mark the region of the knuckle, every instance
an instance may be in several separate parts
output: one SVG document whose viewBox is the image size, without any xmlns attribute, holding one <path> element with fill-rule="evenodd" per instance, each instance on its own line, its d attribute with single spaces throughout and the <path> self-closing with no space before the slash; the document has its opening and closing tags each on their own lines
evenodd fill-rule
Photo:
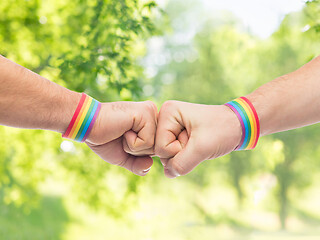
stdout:
<svg viewBox="0 0 320 240">
<path fill-rule="evenodd" d="M 178 101 L 172 100 L 167 100 L 169 101 L 165 101 L 162 106 L 161 109 L 169 109 L 173 107 L 177 102 Z"/>
<path fill-rule="evenodd" d="M 133 151 L 129 148 L 130 147 L 125 146 L 124 147 L 124 151 L 129 154 L 133 154 L 135 152 Z"/>
<path fill-rule="evenodd" d="M 165 145 L 161 144 L 156 144 L 154 148 L 155 154 L 160 157 L 164 157 L 168 154 L 167 153 Z"/>
<path fill-rule="evenodd" d="M 147 100 L 149 101 L 146 101 L 148 107 L 153 110 L 157 108 L 155 103 L 153 101 Z"/>
<path fill-rule="evenodd" d="M 126 164 L 128 160 L 128 158 L 124 159 L 120 161 L 115 163 L 114 165 L 121 167 L 124 167 Z"/>
<path fill-rule="evenodd" d="M 160 111 L 160 113 L 163 112 L 161 113 L 166 112 L 170 112 L 168 113 L 175 111 L 175 109 L 176 109 L 179 102 L 174 100 L 168 100 L 170 101 L 165 101 L 162 105 Z"/>
<path fill-rule="evenodd" d="M 133 161 L 129 161 L 131 157 L 129 156 L 124 159 L 114 163 L 114 165 L 125 168 L 126 169 L 134 173 L 133 168 Z"/>
<path fill-rule="evenodd" d="M 131 141 L 127 141 L 127 146 L 129 151 L 133 152 L 137 150 L 136 149 L 137 147 L 135 142 Z"/>
<path fill-rule="evenodd" d="M 157 107 L 155 103 L 149 100 L 147 101 L 141 102 L 142 105 L 140 105 L 142 109 L 143 109 L 148 113 L 152 113 L 153 116 L 155 112 L 159 112 L 158 111 Z"/>
<path fill-rule="evenodd" d="M 154 139 L 152 138 L 148 138 L 145 143 L 145 148 L 147 149 L 155 147 L 154 146 Z"/>
<path fill-rule="evenodd" d="M 125 135 L 122 142 L 123 148 L 126 152 L 132 152 L 132 142 L 128 139 L 126 135 Z"/>
<path fill-rule="evenodd" d="M 180 161 L 173 161 L 172 164 L 172 169 L 177 173 L 182 176 L 182 175 L 186 175 L 188 172 L 185 167 L 182 166 L 179 162 Z"/>
</svg>

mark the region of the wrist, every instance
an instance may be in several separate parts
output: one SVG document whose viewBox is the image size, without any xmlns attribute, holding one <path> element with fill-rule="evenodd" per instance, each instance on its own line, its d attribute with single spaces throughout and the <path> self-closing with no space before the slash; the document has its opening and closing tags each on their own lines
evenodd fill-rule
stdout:
<svg viewBox="0 0 320 240">
<path fill-rule="evenodd" d="M 224 105 L 221 106 L 225 108 L 225 115 L 226 119 L 225 122 L 228 127 L 227 132 L 229 133 L 228 140 L 233 150 L 239 145 L 242 137 L 242 130 L 240 122 L 235 113 L 228 107 Z"/>
<path fill-rule="evenodd" d="M 259 89 L 254 92 L 246 96 L 255 108 L 259 118 L 260 124 L 260 136 L 264 136 L 275 132 L 274 127 L 276 122 L 280 121 L 280 119 L 276 120 L 276 115 L 278 106 L 274 102 L 276 96 L 275 96 L 271 98 L 267 98 L 264 94 L 260 93 Z"/>
<path fill-rule="evenodd" d="M 61 137 L 66 138 L 76 141 L 80 142 L 84 142 L 88 137 L 97 119 L 101 109 L 101 103 L 84 93 L 82 93 L 81 98 L 70 122 L 67 129 Z"/>
<path fill-rule="evenodd" d="M 63 89 L 63 93 L 59 96 L 57 96 L 56 105 L 58 112 L 56 117 L 58 120 L 53 123 L 52 122 L 53 129 L 48 128 L 50 129 L 48 130 L 53 130 L 62 134 L 65 133 L 68 127 L 77 107 L 80 101 L 81 97 L 81 93 L 76 92 L 68 90 L 69 89 Z"/>
<path fill-rule="evenodd" d="M 260 135 L 262 136 L 270 134 L 277 132 L 291 129 L 296 126 L 291 126 L 290 117 L 287 112 L 295 113 L 297 104 L 291 104 L 292 99 L 298 98 L 297 95 L 298 93 L 288 90 L 288 86 L 293 85 L 292 74 L 288 74 L 277 78 L 272 81 L 267 83 L 256 90 L 247 96 L 255 108 L 259 117 L 260 121 Z M 304 88 L 301 86 L 302 90 Z"/>
<path fill-rule="evenodd" d="M 259 138 L 260 134 L 260 123 L 259 118 L 255 109 L 251 102 L 245 97 L 240 97 L 224 104 L 232 110 L 237 117 L 239 121 L 241 126 L 242 134 L 241 140 L 239 144 L 235 150 L 250 150 L 255 148 Z"/>
<path fill-rule="evenodd" d="M 86 142 L 101 145 L 116 139 L 120 137 L 127 131 L 131 129 L 133 124 L 133 111 L 131 111 L 132 106 L 130 106 L 131 102 L 110 102 L 108 103 L 102 103 L 100 112 L 90 134 L 89 134 Z"/>
</svg>

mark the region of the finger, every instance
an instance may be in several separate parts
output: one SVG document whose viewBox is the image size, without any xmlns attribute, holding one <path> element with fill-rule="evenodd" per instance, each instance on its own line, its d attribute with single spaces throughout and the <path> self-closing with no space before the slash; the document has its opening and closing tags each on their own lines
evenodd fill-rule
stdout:
<svg viewBox="0 0 320 240">
<path fill-rule="evenodd" d="M 168 161 L 165 167 L 165 175 L 169 178 L 174 178 L 183 175 L 185 175 L 190 172 L 199 164 L 204 160 L 203 158 L 198 152 L 195 148 L 192 140 L 189 140 L 185 148 L 184 148 L 172 158 L 168 160 Z"/>
<path fill-rule="evenodd" d="M 170 158 L 179 152 L 182 148 L 179 138 L 180 134 L 184 131 L 184 127 L 178 122 L 175 116 L 165 110 L 161 109 L 160 112 L 158 122 L 157 130 L 156 134 L 155 153 L 157 155 L 161 158 Z M 181 135 L 181 139 L 185 140 L 185 135 L 186 131 Z"/>
<path fill-rule="evenodd" d="M 155 154 L 159 156 L 161 158 L 170 158 L 177 154 L 187 144 L 189 138 L 186 130 L 185 129 L 183 130 L 177 135 L 179 136 L 175 136 L 171 131 L 163 132 L 162 131 L 164 130 L 159 130 L 159 133 L 157 130 L 156 139 L 155 150 Z M 161 140 L 162 138 L 166 138 L 166 140 Z M 161 141 L 167 141 L 167 143 L 162 142 L 162 144 Z M 157 135 L 159 134 L 160 136 Z"/>
<path fill-rule="evenodd" d="M 166 166 L 169 159 L 167 158 L 160 158 L 160 160 L 163 166 L 165 167 Z"/>
<path fill-rule="evenodd" d="M 179 135 L 178 138 L 178 140 L 181 146 L 181 148 L 184 148 L 186 146 L 189 139 L 188 133 L 187 132 L 185 128 Z"/>
<path fill-rule="evenodd" d="M 126 146 L 128 147 L 128 151 L 133 152 L 138 152 L 153 148 L 154 144 L 154 140 L 155 136 L 156 128 L 155 124 L 151 124 L 147 123 L 138 133 L 138 134 L 132 130 L 127 131 L 124 135 L 125 143 L 126 141 Z"/>
<path fill-rule="evenodd" d="M 112 141 L 108 143 L 101 145 L 95 145 L 88 143 L 87 144 L 98 156 L 109 163 L 120 166 L 140 176 L 145 176 L 148 172 L 152 166 L 153 162 L 152 158 L 148 156 L 142 157 L 136 157 L 131 155 L 127 153 L 123 150 L 121 138 Z"/>
<path fill-rule="evenodd" d="M 136 174 L 141 176 L 145 176 L 150 170 L 153 164 L 153 160 L 151 157 L 147 156 L 141 156 L 136 157 L 131 155 L 128 155 L 132 157 L 132 163 L 128 162 L 128 166 L 131 166 L 131 171 Z"/>
<path fill-rule="evenodd" d="M 146 155 L 150 156 L 154 155 L 154 147 L 144 150 L 139 151 L 135 151 L 129 148 L 128 144 L 125 138 L 124 137 L 122 141 L 123 145 L 123 148 L 126 153 L 136 156 L 146 156 Z"/>
<path fill-rule="evenodd" d="M 179 134 L 178 139 L 179 143 L 180 141 L 181 148 L 184 148 L 186 145 L 188 141 L 188 136 L 186 130 L 184 130 Z M 167 164 L 169 160 L 169 158 L 160 158 L 160 160 L 163 166 L 165 167 Z"/>
<path fill-rule="evenodd" d="M 124 135 L 124 137 L 131 152 L 137 152 L 149 149 L 154 147 L 155 138 L 157 123 L 157 117 L 158 113 L 156 105 L 150 101 L 139 103 L 136 111 L 140 111 L 140 112 L 135 119 L 131 130 L 126 132 Z"/>
</svg>

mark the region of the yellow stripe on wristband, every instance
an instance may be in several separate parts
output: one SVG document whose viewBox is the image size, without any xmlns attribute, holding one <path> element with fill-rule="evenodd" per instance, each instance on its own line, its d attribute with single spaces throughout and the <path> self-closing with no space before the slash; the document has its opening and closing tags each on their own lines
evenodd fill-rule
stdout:
<svg viewBox="0 0 320 240">
<path fill-rule="evenodd" d="M 81 109 L 72 128 L 71 132 L 70 132 L 68 137 L 71 138 L 72 138 L 73 134 L 74 136 L 75 130 L 79 124 L 78 124 L 80 119 L 83 114 L 85 108 L 88 102 L 89 98 L 90 97 L 86 97 Z"/>
<path fill-rule="evenodd" d="M 82 93 L 82 96 L 73 116 L 66 131 L 62 136 L 62 137 L 74 140 L 79 142 L 83 142 L 86 140 L 90 133 L 97 118 L 99 113 L 102 106 L 101 103 L 85 94 L 86 93 Z"/>
<path fill-rule="evenodd" d="M 71 136 L 72 139 L 75 139 L 76 136 L 85 118 L 86 114 L 82 114 L 76 127 L 74 132 Z M 91 104 L 92 100 L 92 98 L 89 98 L 87 103 L 85 107 L 83 112 L 86 113 L 87 113 Z"/>
<path fill-rule="evenodd" d="M 252 145 L 253 146 L 255 138 L 256 138 L 257 132 L 257 127 L 256 122 L 254 118 L 254 115 L 249 105 L 241 98 L 238 98 L 234 100 L 238 102 L 238 103 L 242 105 L 246 112 L 250 112 L 250 114 L 248 114 L 249 119 L 251 124 L 251 134 L 253 135 L 250 139 L 249 144 L 248 142 L 247 148 L 251 149 Z"/>
<path fill-rule="evenodd" d="M 240 122 L 242 131 L 242 136 L 241 140 L 239 144 L 236 148 L 235 150 L 247 150 L 255 148 L 256 145 L 260 135 L 260 125 L 258 116 L 256 111 L 254 107 L 250 101 L 245 97 L 241 97 L 236 99 L 225 104 L 227 106 L 236 114 Z"/>
</svg>

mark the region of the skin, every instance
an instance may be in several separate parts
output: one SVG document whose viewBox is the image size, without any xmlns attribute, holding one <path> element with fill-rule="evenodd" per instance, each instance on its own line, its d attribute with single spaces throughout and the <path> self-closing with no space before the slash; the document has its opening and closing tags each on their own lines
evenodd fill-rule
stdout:
<svg viewBox="0 0 320 240">
<path fill-rule="evenodd" d="M 81 97 L 80 93 L 74 92 L 54 83 L 7 59 L 0 55 L 0 125 L 4 125 L 13 127 L 50 130 L 60 133 L 64 133 L 68 126 Z M 123 167 L 136 174 L 145 177 L 154 162 L 150 156 L 154 154 L 154 139 L 156 130 L 157 118 L 157 109 L 154 103 L 148 101 L 146 102 L 124 102 L 102 103 L 102 107 L 100 112 L 86 143 L 96 154 L 109 163 Z"/>
<path fill-rule="evenodd" d="M 168 101 L 163 104 L 160 110 L 156 137 L 155 154 L 159 156 L 164 167 L 164 172 L 167 177 L 172 178 L 189 173 L 198 165 L 205 160 L 216 158 L 229 153 L 235 149 L 239 143 L 241 138 L 241 127 L 239 121 L 234 113 L 227 107 L 223 105 L 216 105 L 212 106 L 173 101 Z M 320 121 L 320 56 L 319 56 L 292 73 L 280 77 L 262 86 L 246 97 L 251 101 L 257 112 L 260 120 L 261 136 L 297 128 L 316 123 Z"/>
<path fill-rule="evenodd" d="M 205 105 L 188 103 L 176 101 L 167 101 L 162 106 L 160 110 L 156 138 L 155 153 L 159 156 L 164 167 L 164 172 L 167 177 L 172 178 L 182 175 L 185 175 L 191 171 L 203 161 L 219 157 L 232 152 L 237 146 L 241 139 L 241 128 L 240 123 L 235 114 L 228 107 L 221 105 Z"/>
<path fill-rule="evenodd" d="M 145 102 L 125 102 L 103 103 L 101 110 L 86 143 L 96 154 L 109 163 L 123 167 L 142 177 L 147 174 L 153 162 L 151 156 L 155 154 L 159 156 L 164 167 L 165 176 L 171 178 L 187 174 L 203 161 L 219 157 L 232 152 L 239 144 L 242 134 L 239 121 L 231 109 L 223 105 L 205 105 L 188 103 L 176 101 L 168 101 L 163 104 L 158 115 L 156 106 L 151 101 Z M 0 124 L 15 127 L 25 128 L 44 129 L 64 133 L 80 100 L 80 94 L 62 87 L 12 62 L 0 55 Z M 296 71 L 278 78 L 262 86 L 246 97 L 252 102 L 260 118 L 261 136 L 297 128 L 320 122 L 320 58 L 319 56 Z"/>
</svg>

